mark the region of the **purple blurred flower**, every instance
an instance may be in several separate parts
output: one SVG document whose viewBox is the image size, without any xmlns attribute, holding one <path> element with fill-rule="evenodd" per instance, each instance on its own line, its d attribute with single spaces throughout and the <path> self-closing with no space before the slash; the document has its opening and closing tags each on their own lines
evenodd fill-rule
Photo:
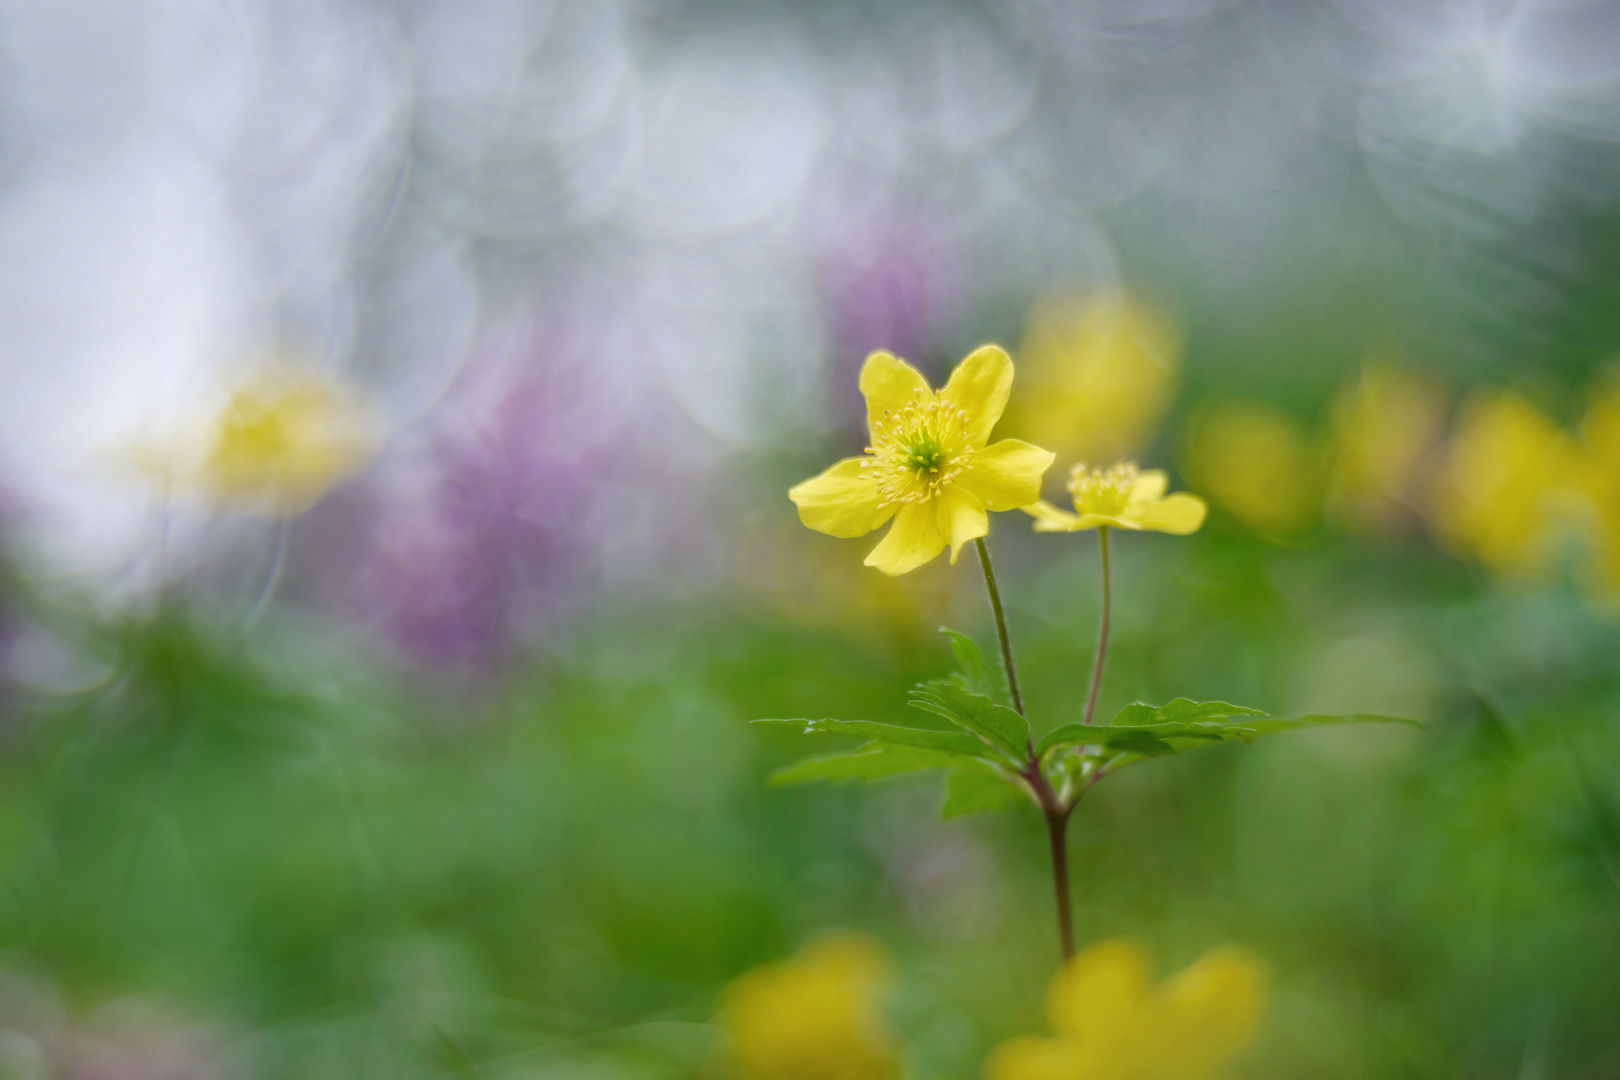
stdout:
<svg viewBox="0 0 1620 1080">
<path fill-rule="evenodd" d="M 599 393 L 583 365 L 534 363 L 532 355 L 523 363 L 487 360 L 471 371 L 439 410 L 439 429 L 428 450 L 391 492 L 364 511 L 359 543 L 328 569 L 347 579 L 345 605 L 382 630 L 410 660 L 440 669 L 487 672 L 498 669 L 520 645 L 580 608 L 595 584 L 599 492 L 625 454 L 615 436 L 623 427 L 622 408 Z"/>
<path fill-rule="evenodd" d="M 955 256 L 944 234 L 914 221 L 864 221 L 828 245 L 823 261 L 821 284 L 834 360 L 830 367 L 836 416 L 864 416 L 856 378 L 864 358 L 874 349 L 886 349 L 926 370 L 946 364 L 940 339 L 942 324 L 963 294 L 963 281 Z"/>
</svg>

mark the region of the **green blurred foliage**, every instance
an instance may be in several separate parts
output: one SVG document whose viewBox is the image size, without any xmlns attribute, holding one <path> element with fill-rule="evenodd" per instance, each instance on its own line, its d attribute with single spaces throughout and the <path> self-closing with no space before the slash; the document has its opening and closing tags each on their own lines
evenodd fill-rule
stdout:
<svg viewBox="0 0 1620 1080">
<path fill-rule="evenodd" d="M 243 640 L 194 609 L 83 636 L 116 666 L 106 683 L 65 700 L 11 704 L 0 785 L 0 934 L 15 969 L 52 984 L 77 1018 L 118 997 L 149 998 L 221 1033 L 227 1067 L 262 1076 L 704 1076 L 724 1073 L 722 1045 L 707 1023 L 722 985 L 827 926 L 865 926 L 897 947 L 905 990 L 895 1005 L 916 1076 L 970 1076 L 1000 1038 L 1041 1029 L 1041 1001 L 1056 958 L 1043 835 L 1033 809 L 940 821 L 937 779 L 777 790 L 764 777 L 803 752 L 803 736 L 746 722 L 771 713 L 909 723 L 904 687 L 954 666 L 946 640 L 855 624 L 843 632 L 719 602 L 665 610 L 610 608 L 502 688 L 424 687 L 287 615 Z M 1103 710 L 1184 694 L 1254 703 L 1276 713 L 1363 709 L 1417 716 L 1428 728 L 1287 733 L 1251 747 L 1217 745 L 1127 771 L 1087 796 L 1072 828 L 1081 939 L 1135 935 L 1171 970 L 1218 942 L 1244 942 L 1273 964 L 1276 996 L 1266 1039 L 1248 1060 L 1249 1076 L 1604 1075 L 1620 1062 L 1608 1011 L 1620 985 L 1620 787 L 1615 782 L 1619 630 L 1571 591 L 1492 585 L 1421 545 L 1322 537 L 1308 548 L 1279 548 L 1216 527 L 1190 539 L 1127 535 L 1118 545 L 1118 621 Z M 997 533 L 1036 733 L 1073 719 L 1080 707 L 1096 608 L 1096 552 L 1086 537 L 1037 537 Z M 973 567 L 937 565 L 914 576 L 917 621 L 976 602 Z"/>
</svg>

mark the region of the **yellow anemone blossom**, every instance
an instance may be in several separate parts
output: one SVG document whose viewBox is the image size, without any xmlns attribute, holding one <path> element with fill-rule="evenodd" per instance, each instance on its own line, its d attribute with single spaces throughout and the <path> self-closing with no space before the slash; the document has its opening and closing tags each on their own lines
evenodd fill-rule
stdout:
<svg viewBox="0 0 1620 1080">
<path fill-rule="evenodd" d="M 1005 1043 L 994 1052 L 986 1068 L 987 1080 L 1207 1080 L 1252 1041 L 1259 1029 L 1267 992 L 1261 962 L 1246 950 L 1230 946 L 1210 950 L 1189 967 L 1155 987 L 1149 987 L 1148 965 L 1140 949 L 1128 942 L 1115 939 L 1092 946 L 1069 961 L 1053 982 L 1049 996 L 1050 1019 L 1056 1038 L 1019 1037 Z"/>
<path fill-rule="evenodd" d="M 1208 509 L 1202 498 L 1183 492 L 1165 496 L 1168 478 L 1162 470 L 1140 470 L 1135 462 L 1120 462 L 1110 467 L 1089 469 L 1083 464 L 1074 464 L 1066 485 L 1076 509 L 1073 514 L 1042 500 L 1024 510 L 1036 519 L 1034 529 L 1039 532 L 1070 532 L 1104 526 L 1187 535 L 1201 527 Z"/>
<path fill-rule="evenodd" d="M 332 378 L 312 371 L 274 369 L 261 372 L 254 381 L 237 389 L 213 423 L 204 458 L 196 474 L 197 484 L 214 498 L 278 516 L 291 515 L 308 509 L 336 484 L 354 473 L 369 455 L 373 441 L 370 419 L 354 393 Z"/>
<path fill-rule="evenodd" d="M 731 1053 L 742 1074 L 752 1080 L 889 1080 L 899 1073 L 898 1043 L 883 1014 L 882 1001 L 892 983 L 892 965 L 886 949 L 876 938 L 844 931 L 812 942 L 790 959 L 749 970 L 729 986 L 721 998 L 719 1021 L 730 1037 Z"/>
<path fill-rule="evenodd" d="M 913 367 L 886 351 L 873 352 L 866 360 L 859 384 L 866 399 L 871 443 L 863 456 L 847 458 L 788 491 L 806 526 L 837 537 L 857 538 L 894 519 L 889 531 L 864 562 L 890 575 L 902 575 L 932 560 L 949 544 L 953 564 L 963 544 L 988 534 L 988 510 L 1008 511 L 1037 502 L 1041 477 L 1055 455 L 1030 444 L 1011 439 L 988 444 L 988 436 L 1007 406 L 1014 365 L 1004 350 L 988 344 L 974 351 L 954 370 L 945 387 L 936 393 Z"/>
</svg>

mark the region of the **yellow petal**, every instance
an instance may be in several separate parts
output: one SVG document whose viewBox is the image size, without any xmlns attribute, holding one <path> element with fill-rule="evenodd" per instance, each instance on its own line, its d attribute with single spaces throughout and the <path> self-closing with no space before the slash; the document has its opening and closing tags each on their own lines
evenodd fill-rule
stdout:
<svg viewBox="0 0 1620 1080">
<path fill-rule="evenodd" d="M 887 521 L 895 512 L 894 506 L 881 506 L 881 496 L 875 483 L 862 475 L 862 458 L 845 458 L 816 477 L 800 483 L 789 490 L 789 497 L 799 508 L 801 520 L 808 527 L 836 537 L 852 538 L 864 535 Z"/>
<path fill-rule="evenodd" d="M 1115 938 L 1092 946 L 1074 956 L 1054 980 L 1048 1000 L 1053 1030 L 1078 1041 L 1093 1042 L 1128 1036 L 1144 1017 L 1147 1009 L 1148 967 L 1142 951 L 1129 942 Z"/>
<path fill-rule="evenodd" d="M 994 1051 L 986 1062 L 985 1071 L 986 1080 L 1088 1080 L 1078 1067 L 1080 1057 L 1076 1047 L 1067 1040 L 1020 1037 L 1005 1042 Z"/>
<path fill-rule="evenodd" d="M 1002 440 L 975 453 L 966 471 L 956 479 L 956 484 L 974 495 L 987 510 L 1004 511 L 1028 506 L 1038 501 L 1042 475 L 1056 457 L 1052 453 L 1019 440 Z"/>
<path fill-rule="evenodd" d="M 932 560 L 945 547 L 946 541 L 937 524 L 936 507 L 930 502 L 905 504 L 895 516 L 894 522 L 886 536 L 866 558 L 865 565 L 872 566 L 892 576 L 904 574 Z"/>
<path fill-rule="evenodd" d="M 923 402 L 932 401 L 933 395 L 925 379 L 916 369 L 887 351 L 877 350 L 868 356 L 862 369 L 859 381 L 859 387 L 867 402 L 869 429 L 873 431 L 886 412 L 897 412 L 913 399 L 920 390 Z"/>
<path fill-rule="evenodd" d="M 1129 497 L 1129 501 L 1132 505 L 1151 503 L 1163 497 L 1168 485 L 1168 475 L 1162 470 L 1155 469 L 1139 472 Z"/>
<path fill-rule="evenodd" d="M 1066 532 L 1075 531 L 1083 527 L 1079 515 L 1058 508 L 1043 499 L 1021 509 L 1036 519 L 1033 529 L 1038 532 Z"/>
<path fill-rule="evenodd" d="M 973 495 L 952 486 L 938 498 L 937 523 L 940 531 L 951 548 L 951 564 L 955 564 L 961 546 L 965 543 L 988 534 L 988 514 Z"/>
<path fill-rule="evenodd" d="M 1187 535 L 1198 530 L 1204 521 L 1207 513 L 1207 505 L 1202 498 L 1182 491 L 1138 510 L 1133 509 L 1128 516 L 1137 528 L 1157 531 L 1178 535 Z"/>
<path fill-rule="evenodd" d="M 1176 1036 L 1156 1041 L 1153 1055 L 1156 1075 L 1175 1076 L 1203 1075 L 1248 1045 L 1257 1033 L 1265 1004 L 1266 982 L 1263 966 L 1248 950 L 1230 946 L 1210 950 L 1195 963 L 1167 981 L 1156 991 L 1153 1026 Z"/>
<path fill-rule="evenodd" d="M 978 348 L 958 365 L 940 394 L 969 415 L 968 425 L 974 437 L 971 444 L 976 449 L 983 448 L 988 441 L 992 429 L 999 420 L 1007 404 L 1013 379 L 1013 365 L 1007 353 L 996 345 L 985 345 Z"/>
</svg>

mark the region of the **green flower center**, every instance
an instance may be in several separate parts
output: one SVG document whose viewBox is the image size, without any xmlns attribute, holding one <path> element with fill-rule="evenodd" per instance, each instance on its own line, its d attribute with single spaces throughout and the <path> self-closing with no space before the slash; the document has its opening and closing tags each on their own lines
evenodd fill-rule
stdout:
<svg viewBox="0 0 1620 1080">
<path fill-rule="evenodd" d="M 1072 467 L 1066 486 L 1079 513 L 1116 517 L 1126 510 L 1135 487 L 1139 471 L 1136 463 L 1127 461 L 1105 468 L 1088 469 L 1082 462 Z"/>
<path fill-rule="evenodd" d="M 884 504 L 924 502 L 938 497 L 945 488 L 968 467 L 973 453 L 974 433 L 968 429 L 969 415 L 943 396 L 925 401 L 921 390 L 900 410 L 886 410 L 882 419 L 874 422 L 873 445 L 865 449 L 872 456 L 861 463 L 866 475 L 878 484 Z"/>
</svg>

